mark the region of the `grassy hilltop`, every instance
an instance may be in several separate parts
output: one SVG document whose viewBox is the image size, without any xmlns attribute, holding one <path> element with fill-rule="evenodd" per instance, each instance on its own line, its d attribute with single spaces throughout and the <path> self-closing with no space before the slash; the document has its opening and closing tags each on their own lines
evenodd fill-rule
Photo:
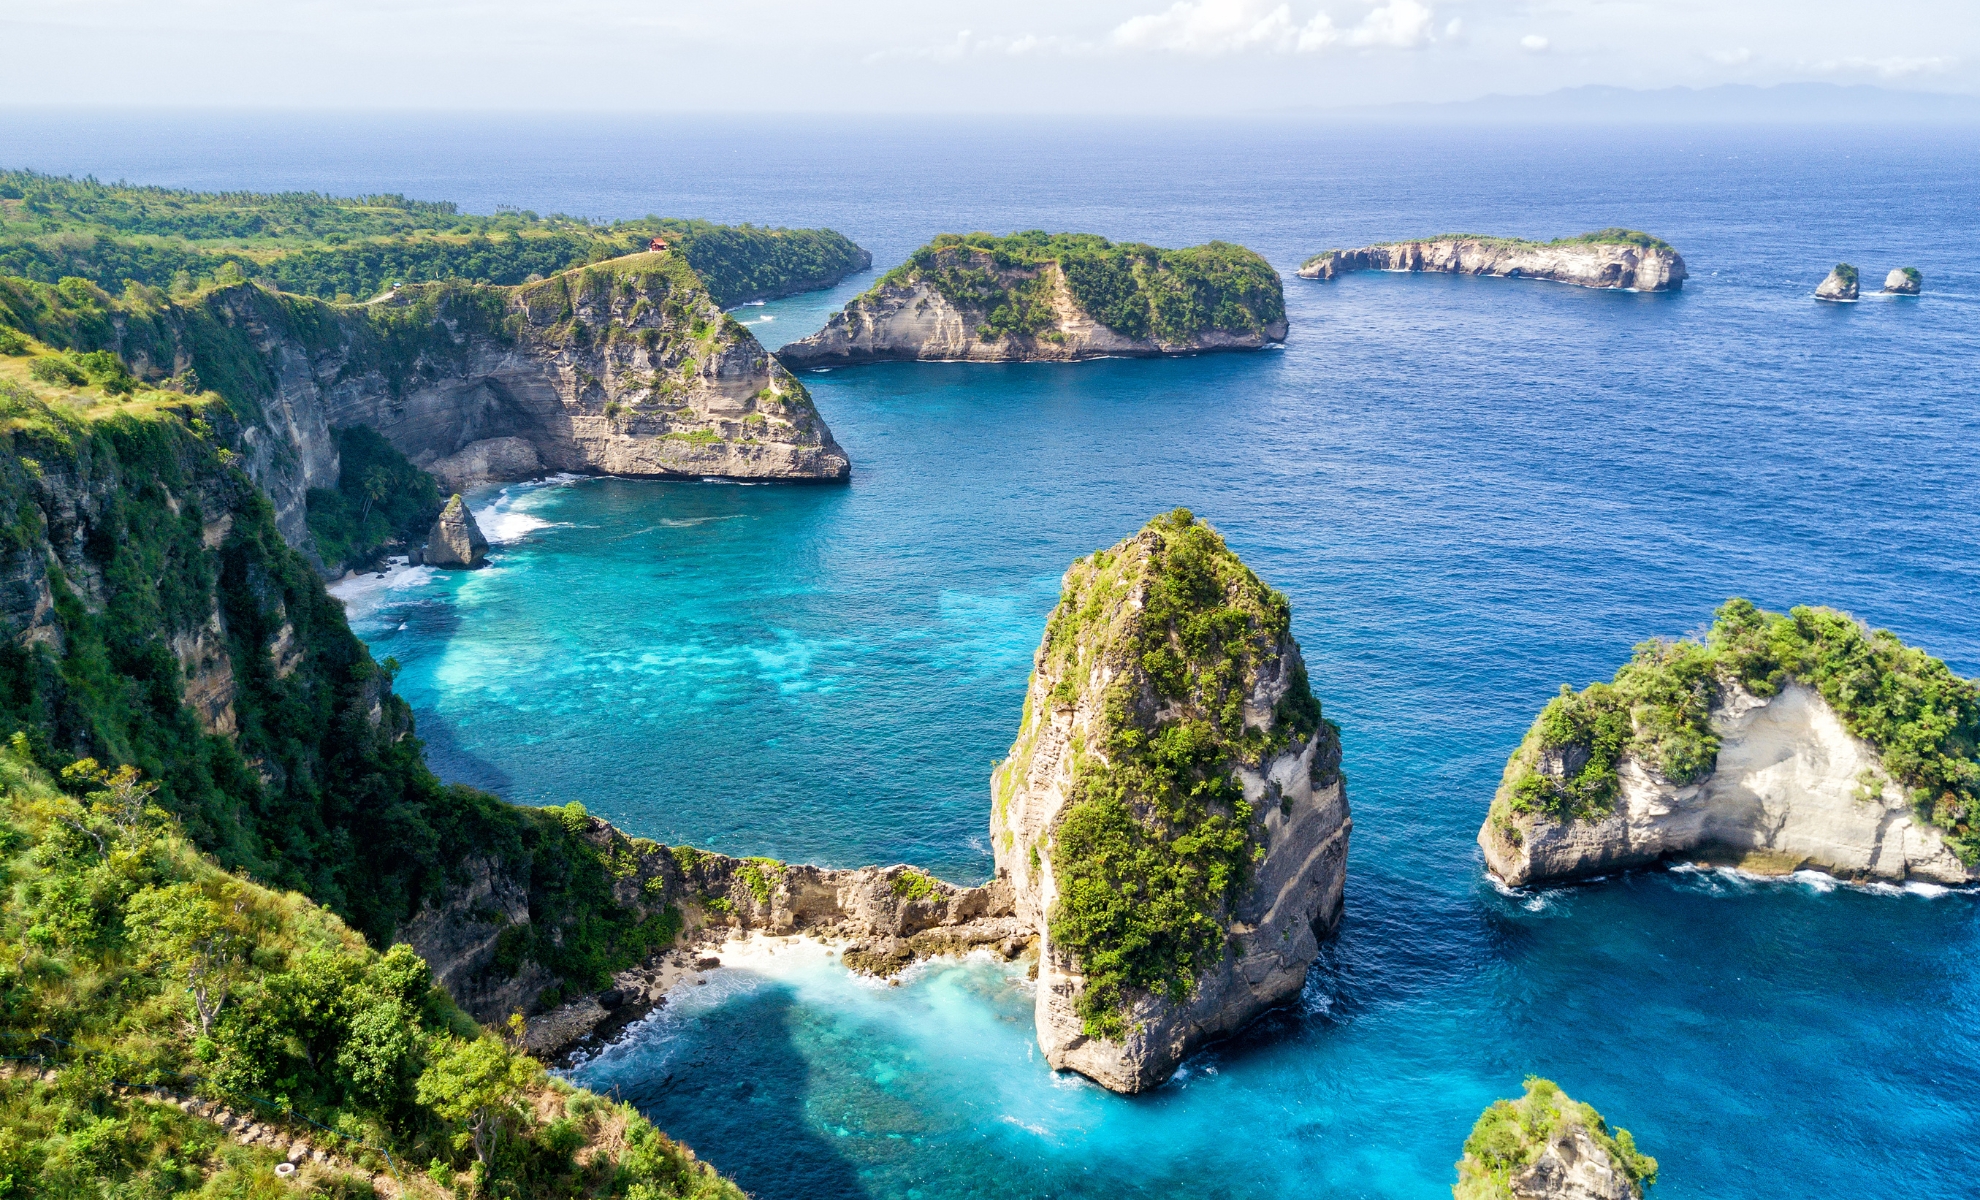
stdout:
<svg viewBox="0 0 1980 1200">
<path fill-rule="evenodd" d="M 198 192 L 54 177 L 29 171 L 0 171 L 0 273 L 50 283 L 75 275 L 115 292 L 127 279 L 179 293 L 206 283 L 264 277 L 287 292 L 346 302 L 371 298 L 395 281 L 460 281 L 511 285 L 645 248 L 655 235 L 664 236 L 705 279 L 711 293 L 724 307 L 829 285 L 870 263 L 870 256 L 836 231 L 722 225 L 654 216 L 608 223 L 510 209 L 486 216 L 463 213 L 452 202 L 425 202 L 394 195 L 340 198 L 313 193 Z"/>
</svg>

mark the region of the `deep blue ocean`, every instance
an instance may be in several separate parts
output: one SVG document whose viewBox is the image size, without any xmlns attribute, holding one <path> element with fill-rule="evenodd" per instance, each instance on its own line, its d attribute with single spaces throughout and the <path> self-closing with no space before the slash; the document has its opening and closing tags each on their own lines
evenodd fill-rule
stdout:
<svg viewBox="0 0 1980 1200">
<path fill-rule="evenodd" d="M 1331 128 L 1287 124 L 881 123 L 147 117 L 38 114 L 0 128 L 0 163 L 174 185 L 374 191 L 603 217 L 651 213 L 839 228 L 889 266 L 939 231 L 1048 228 L 1180 246 L 1218 237 L 1260 250 L 1284 273 L 1292 334 L 1282 351 L 1167 361 L 1040 365 L 887 364 L 804 376 L 855 469 L 848 487 L 561 480 L 473 497 L 498 546 L 493 568 L 467 576 L 409 572 L 344 590 L 375 654 L 396 656 L 436 768 L 524 803 L 582 802 L 636 835 L 838 866 L 906 860 L 967 884 L 987 876 L 988 772 L 1013 737 L 1031 655 L 1066 564 L 1178 504 L 1193 509 L 1290 600 L 1316 690 L 1342 732 L 1355 823 L 1345 919 L 1297 1004 L 1191 1061 L 1168 1087 L 1130 1100 L 1047 1070 L 1036 1054 L 1023 977 L 981 959 L 921 966 L 897 989 L 852 980 L 821 954 L 792 950 L 688 992 L 576 1075 L 630 1099 L 759 1197 L 1440 1196 L 1479 1109 L 1539 1072 L 1628 1129 L 1663 1164 L 1657 1197 L 1972 1196 L 1980 1174 L 1980 897 L 1657 871 L 1511 896 L 1486 883 L 1473 839 L 1508 752 L 1555 688 L 1608 677 L 1640 639 L 1700 630 L 1723 598 L 1843 607 L 1980 676 L 1980 133 L 1948 130 Z M 1646 228 L 1679 246 L 1693 275 L 1680 295 L 1618 295 L 1529 282 L 1371 275 L 1318 285 L 1291 276 L 1318 249 L 1452 230 L 1548 237 L 1612 225 Z M 810 332 L 872 277 L 738 313 L 770 347 Z M 1900 264 L 1924 271 L 1923 298 L 1818 305 L 1811 289 L 1841 259 L 1874 285 Z"/>
</svg>

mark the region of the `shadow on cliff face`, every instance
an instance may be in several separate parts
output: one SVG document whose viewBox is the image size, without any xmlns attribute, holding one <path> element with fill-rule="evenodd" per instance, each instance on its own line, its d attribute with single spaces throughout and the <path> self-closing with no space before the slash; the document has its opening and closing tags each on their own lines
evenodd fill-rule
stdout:
<svg viewBox="0 0 1980 1200">
<path fill-rule="evenodd" d="M 671 1137 L 687 1144 L 757 1200 L 830 1200 L 867 1197 L 855 1165 L 815 1131 L 806 1114 L 811 1072 L 792 1035 L 797 1003 L 790 989 L 771 985 L 730 1003 L 720 1036 L 695 1041 L 649 1077 L 611 1089 L 618 1098 L 630 1101 Z"/>
</svg>

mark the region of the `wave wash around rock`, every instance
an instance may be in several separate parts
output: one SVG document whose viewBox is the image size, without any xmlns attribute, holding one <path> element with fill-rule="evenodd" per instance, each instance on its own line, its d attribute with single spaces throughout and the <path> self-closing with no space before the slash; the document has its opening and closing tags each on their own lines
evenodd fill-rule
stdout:
<svg viewBox="0 0 1980 1200">
<path fill-rule="evenodd" d="M 985 233 L 940 235 L 831 317 L 823 330 L 778 351 L 787 364 L 808 366 L 893 360 L 1066 361 L 1104 357 L 1147 357 L 1257 348 L 1284 340 L 1287 330 L 1281 280 L 1269 263 L 1249 249 L 1220 242 L 1173 251 L 1140 244 L 1114 244 L 1094 235 L 1029 232 L 999 238 Z"/>
<path fill-rule="evenodd" d="M 1547 704 L 1511 760 L 1478 837 L 1490 870 L 1511 886 L 1588 875 L 1683 855 L 1775 874 L 1813 867 L 1848 878 L 1966 883 L 1980 877 L 1980 683 L 1956 676 L 1942 661 L 1832 609 L 1800 607 L 1780 616 L 1735 598 L 1722 606 L 1705 641 L 1646 641 L 1612 681 L 1562 693 Z"/>
<path fill-rule="evenodd" d="M 1679 290 L 1687 274 L 1683 259 L 1671 245 L 1640 231 L 1612 228 L 1548 242 L 1460 234 L 1374 245 L 1352 250 L 1330 250 L 1305 261 L 1297 272 L 1300 278 L 1330 280 L 1351 271 L 1425 272 L 1536 279 L 1594 288 L 1645 291 Z"/>
<path fill-rule="evenodd" d="M 1246 568 L 1211 528 L 1180 509 L 1152 520 L 1139 534 L 1073 564 L 1038 651 L 1017 739 L 993 777 L 992 837 L 998 877 L 1010 882 L 1020 923 L 1041 935 L 1036 1012 L 1037 1037 L 1052 1067 L 1079 1071 L 1115 1091 L 1134 1092 L 1160 1085 L 1188 1052 L 1297 994 L 1323 937 L 1340 919 L 1350 822 L 1336 726 L 1323 719 L 1291 631 L 1289 602 Z"/>
</svg>

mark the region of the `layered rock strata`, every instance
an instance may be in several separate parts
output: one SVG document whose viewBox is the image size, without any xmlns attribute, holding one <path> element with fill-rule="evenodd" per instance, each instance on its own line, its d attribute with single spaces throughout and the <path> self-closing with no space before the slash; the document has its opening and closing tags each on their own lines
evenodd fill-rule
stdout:
<svg viewBox="0 0 1980 1200">
<path fill-rule="evenodd" d="M 1351 271 L 1427 272 L 1545 280 L 1592 288 L 1627 289 L 1648 292 L 1678 290 L 1687 276 L 1684 261 L 1675 249 L 1646 235 L 1630 235 L 1641 240 L 1567 240 L 1550 243 L 1506 239 L 1454 236 L 1374 245 L 1357 249 L 1329 251 L 1305 262 L 1297 273 L 1301 278 L 1328 280 Z"/>
<path fill-rule="evenodd" d="M 489 544 L 461 496 L 457 492 L 448 501 L 436 519 L 421 558 L 426 565 L 449 568 L 474 569 L 484 564 Z"/>
<path fill-rule="evenodd" d="M 1811 867 L 1848 879 L 1966 884 L 1980 879 L 1980 868 L 1963 856 L 1953 835 L 1969 827 L 1973 798 L 1933 776 L 1958 774 L 1958 727 L 1977 725 L 1974 682 L 1959 680 L 1933 659 L 1935 703 L 1954 724 L 1953 739 L 1932 754 L 1951 753 L 1951 768 L 1918 767 L 1919 777 L 1905 780 L 1872 741 L 1859 734 L 1814 683 L 1792 671 L 1759 693 L 1734 670 L 1737 648 L 1656 680 L 1698 697 L 1703 727 L 1689 730 L 1647 706 L 1657 686 L 1631 691 L 1631 672 L 1700 652 L 1649 644 L 1617 681 L 1550 704 L 1513 757 L 1478 838 L 1489 870 L 1509 886 L 1582 877 L 1674 859 L 1726 863 L 1773 875 Z M 1601 761 L 1600 733 L 1574 732 L 1597 688 L 1608 695 L 1625 747 L 1611 765 Z M 1818 610 L 1796 610 L 1796 619 L 1835 618 Z M 1719 647 L 1724 618 L 1703 653 Z M 1675 753 L 1664 748 L 1681 739 L 1695 748 Z M 1840 661 L 1858 663 L 1869 656 L 1855 649 Z M 1886 682 L 1891 693 L 1902 698 L 1905 683 Z M 1583 729 L 1599 730 L 1602 718 L 1595 717 Z M 1885 634 L 1861 638 L 1873 647 Z M 1850 669 L 1866 680 L 1871 668 Z"/>
<path fill-rule="evenodd" d="M 1915 267 L 1894 268 L 1887 276 L 1882 291 L 1887 294 L 1918 296 L 1922 290 L 1922 275 Z"/>
<path fill-rule="evenodd" d="M 1008 960 L 1028 950 L 1031 933 L 1015 916 L 1009 883 L 999 880 L 964 889 L 907 866 L 831 869 L 758 858 L 739 858 L 628 837 L 603 820 L 584 816 L 579 836 L 614 866 L 612 900 L 640 920 L 671 915 L 681 929 L 677 942 L 644 962 L 618 972 L 608 986 L 530 1016 L 527 1037 L 532 1051 L 547 1056 L 610 1034 L 663 1002 L 667 989 L 683 975 L 717 964 L 709 956 L 713 945 L 744 934 L 815 937 L 842 944 L 844 964 L 854 970 L 886 977 L 920 959 L 986 947 Z M 528 880 L 495 859 L 470 861 L 465 880 L 425 906 L 399 930 L 462 1007 L 482 1020 L 498 1022 L 514 1011 L 530 1012 L 554 976 L 533 961 L 509 970 L 497 962 L 500 943 L 533 922 Z"/>
<path fill-rule="evenodd" d="M 678 255 L 647 253 L 602 262 L 515 287 L 445 284 L 408 285 L 370 304 L 338 306 L 241 283 L 117 321 L 116 349 L 140 379 L 195 380 L 221 388 L 241 418 L 240 465 L 269 493 L 282 535 L 294 545 L 307 545 L 306 492 L 337 485 L 340 465 L 334 428 L 368 424 L 416 465 L 436 468 L 451 486 L 558 471 L 666 478 L 843 480 L 850 466 L 803 386 L 712 300 L 699 277 Z"/>
<path fill-rule="evenodd" d="M 1322 719 L 1290 628 L 1285 598 L 1262 584 L 1208 528 L 1180 509 L 1118 545 L 1073 564 L 1037 655 L 1017 740 L 993 776 L 992 839 L 999 881 L 1008 884 L 1020 923 L 1041 938 L 1035 1017 L 1038 1042 L 1054 1068 L 1075 1070 L 1118 1092 L 1136 1092 L 1162 1084 L 1187 1054 L 1298 994 L 1320 943 L 1340 918 L 1350 822 L 1336 728 Z"/>
<path fill-rule="evenodd" d="M 1836 265 L 1818 286 L 1814 294 L 1819 299 L 1835 301 L 1853 301 L 1859 299 L 1859 275 L 1857 269 L 1845 262 Z"/>
<path fill-rule="evenodd" d="M 1287 332 L 1280 281 L 1267 262 L 1247 250 L 1217 243 L 1182 251 L 1114 245 L 1097 238 L 1062 235 L 1053 238 L 965 239 L 946 234 L 831 317 L 822 331 L 781 348 L 777 355 L 791 366 L 820 366 L 888 360 L 979 361 L 1069 361 L 1102 357 L 1146 357 L 1261 348 L 1284 340 Z M 1215 257 L 1220 271 L 1195 271 L 1190 256 Z"/>
</svg>

